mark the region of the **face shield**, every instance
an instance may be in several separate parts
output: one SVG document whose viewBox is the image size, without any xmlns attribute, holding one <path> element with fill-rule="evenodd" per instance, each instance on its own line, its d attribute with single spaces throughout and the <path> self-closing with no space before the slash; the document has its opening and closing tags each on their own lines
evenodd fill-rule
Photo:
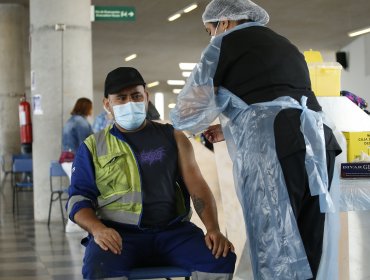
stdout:
<svg viewBox="0 0 370 280">
<path fill-rule="evenodd" d="M 219 20 L 218 22 L 213 35 L 211 35 L 211 36 L 210 42 L 214 41 L 213 40 L 216 36 L 217 32 L 220 22 Z"/>
</svg>

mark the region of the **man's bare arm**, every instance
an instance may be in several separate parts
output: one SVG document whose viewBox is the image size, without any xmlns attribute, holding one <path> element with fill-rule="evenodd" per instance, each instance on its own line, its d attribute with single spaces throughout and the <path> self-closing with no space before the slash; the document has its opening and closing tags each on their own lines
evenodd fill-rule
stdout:
<svg viewBox="0 0 370 280">
<path fill-rule="evenodd" d="M 220 231 L 217 214 L 217 209 L 214 197 L 208 185 L 201 174 L 199 167 L 196 161 L 192 145 L 185 135 L 179 131 L 175 131 L 175 138 L 177 143 L 179 156 L 179 167 L 183 178 L 193 202 L 194 207 L 196 211 L 206 228 L 207 232 L 205 240 L 207 245 L 212 251 L 213 254 L 217 257 L 222 256 L 220 255 L 226 256 L 229 250 L 234 250 L 232 245 Z"/>
</svg>

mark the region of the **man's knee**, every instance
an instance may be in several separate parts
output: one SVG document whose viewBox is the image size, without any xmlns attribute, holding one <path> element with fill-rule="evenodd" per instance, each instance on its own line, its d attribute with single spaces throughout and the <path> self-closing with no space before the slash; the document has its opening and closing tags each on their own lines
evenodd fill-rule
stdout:
<svg viewBox="0 0 370 280">
<path fill-rule="evenodd" d="M 109 251 L 104 251 L 92 240 L 86 248 L 85 254 L 83 262 L 82 274 L 84 279 L 127 279 L 129 269 L 126 269 L 126 263 L 128 266 L 128 262 L 122 261 L 122 255 L 117 255 Z"/>
<path fill-rule="evenodd" d="M 210 275 L 214 274 L 214 276 L 217 276 L 217 274 L 226 276 L 234 273 L 236 260 L 236 256 L 235 253 L 229 252 L 227 256 L 226 257 L 222 257 L 222 256 L 217 259 L 213 256 L 211 256 L 211 260 L 207 263 L 200 263 L 195 265 L 195 271 L 193 272 L 200 272 L 205 273 Z M 215 277 L 217 278 L 199 278 L 200 279 L 229 279 L 227 278 L 219 278 Z"/>
</svg>

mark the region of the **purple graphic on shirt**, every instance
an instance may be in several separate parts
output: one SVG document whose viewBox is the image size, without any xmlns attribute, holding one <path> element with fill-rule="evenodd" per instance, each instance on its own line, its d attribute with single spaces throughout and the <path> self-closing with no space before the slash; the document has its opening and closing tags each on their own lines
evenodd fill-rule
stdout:
<svg viewBox="0 0 370 280">
<path fill-rule="evenodd" d="M 139 160 L 141 163 L 142 164 L 147 164 L 152 165 L 153 163 L 160 162 L 162 161 L 165 155 L 165 149 L 162 147 L 161 147 L 154 150 L 151 150 L 147 152 L 145 151 L 141 152 L 139 156 Z"/>
</svg>

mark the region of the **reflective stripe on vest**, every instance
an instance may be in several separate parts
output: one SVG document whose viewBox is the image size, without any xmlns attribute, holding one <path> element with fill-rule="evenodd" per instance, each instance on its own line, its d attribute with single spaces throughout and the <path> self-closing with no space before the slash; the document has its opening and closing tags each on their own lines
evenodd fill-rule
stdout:
<svg viewBox="0 0 370 280">
<path fill-rule="evenodd" d="M 97 200 L 98 201 L 97 214 L 100 218 L 122 223 L 138 225 L 142 209 L 141 182 L 138 166 L 134 155 L 129 145 L 110 134 L 111 125 L 100 132 L 88 137 L 85 142 L 92 156 L 95 169 L 95 173 L 96 185 L 100 192 L 100 195 Z"/>
</svg>

